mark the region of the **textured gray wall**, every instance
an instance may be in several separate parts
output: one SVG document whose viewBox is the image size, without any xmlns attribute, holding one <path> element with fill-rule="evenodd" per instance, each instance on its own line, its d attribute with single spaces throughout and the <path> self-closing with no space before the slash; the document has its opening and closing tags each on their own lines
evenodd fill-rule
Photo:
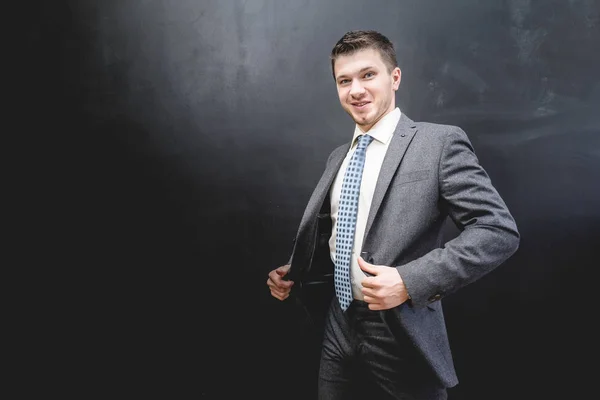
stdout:
<svg viewBox="0 0 600 400">
<path fill-rule="evenodd" d="M 600 240 L 600 80 L 600 7 L 598 1 L 427 1 L 190 1 L 109 1 L 41 2 L 26 25 L 28 51 L 24 71 L 24 92 L 38 94 L 28 106 L 27 130 L 58 128 L 52 159 L 70 161 L 56 168 L 60 183 L 52 189 L 58 208 L 52 208 L 51 217 L 63 230 L 49 230 L 51 239 L 71 245 L 54 247 L 58 258 L 70 261 L 110 287 L 110 295 L 85 312 L 96 321 L 103 383 L 130 382 L 132 392 L 165 393 L 165 398 L 232 398 L 241 393 L 265 399 L 307 399 L 311 380 L 306 349 L 296 350 L 293 341 L 299 338 L 286 307 L 269 298 L 265 282 L 267 272 L 285 261 L 305 204 L 331 150 L 351 137 L 353 125 L 338 103 L 327 57 L 332 46 L 349 29 L 377 29 L 395 41 L 403 80 L 396 100 L 410 118 L 459 125 L 468 133 L 483 164 L 515 216 L 523 237 L 520 251 L 500 269 L 444 302 L 461 385 L 451 391 L 451 399 L 494 399 L 571 398 L 584 371 L 578 362 L 588 346 L 584 307 L 596 290 L 587 276 L 599 265 L 593 257 Z"/>
</svg>

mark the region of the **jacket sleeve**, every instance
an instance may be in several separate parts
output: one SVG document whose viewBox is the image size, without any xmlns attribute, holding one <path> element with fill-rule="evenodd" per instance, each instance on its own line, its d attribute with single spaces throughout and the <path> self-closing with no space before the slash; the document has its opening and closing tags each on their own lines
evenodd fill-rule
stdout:
<svg viewBox="0 0 600 400">
<path fill-rule="evenodd" d="M 445 207 L 449 215 L 460 231 L 459 235 L 441 248 L 435 249 L 421 257 L 406 264 L 397 267 L 410 295 L 412 305 L 416 307 L 424 306 L 440 299 L 475 281 L 504 262 L 518 249 L 520 238 L 515 221 L 502 198 L 492 184 L 490 179 L 479 163 L 472 146 L 465 132 L 457 127 L 452 127 L 446 136 L 439 162 L 439 178 L 440 206 Z"/>
</svg>

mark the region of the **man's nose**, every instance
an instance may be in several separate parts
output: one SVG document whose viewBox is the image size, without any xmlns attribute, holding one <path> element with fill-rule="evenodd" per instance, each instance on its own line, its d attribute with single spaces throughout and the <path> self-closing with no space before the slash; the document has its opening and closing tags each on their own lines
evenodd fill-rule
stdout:
<svg viewBox="0 0 600 400">
<path fill-rule="evenodd" d="M 350 91 L 350 95 L 355 97 L 359 97 L 363 95 L 365 91 L 364 87 L 359 80 L 354 80 L 351 87 Z"/>
</svg>

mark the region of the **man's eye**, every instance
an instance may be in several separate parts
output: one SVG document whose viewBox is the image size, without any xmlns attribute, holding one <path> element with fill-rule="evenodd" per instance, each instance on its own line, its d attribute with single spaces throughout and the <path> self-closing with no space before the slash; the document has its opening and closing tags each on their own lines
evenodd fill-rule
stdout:
<svg viewBox="0 0 600 400">
<path fill-rule="evenodd" d="M 373 72 L 369 72 L 365 74 L 365 77 L 368 78 L 373 77 L 375 74 Z"/>
<path fill-rule="evenodd" d="M 342 79 L 344 80 L 340 80 L 339 83 L 341 85 L 348 83 L 350 81 L 347 79 Z"/>
</svg>

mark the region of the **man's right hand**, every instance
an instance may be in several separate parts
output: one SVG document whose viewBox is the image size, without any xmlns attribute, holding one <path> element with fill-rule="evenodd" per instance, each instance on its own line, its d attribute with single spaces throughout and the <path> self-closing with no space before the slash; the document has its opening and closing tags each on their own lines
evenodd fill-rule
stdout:
<svg viewBox="0 0 600 400">
<path fill-rule="evenodd" d="M 282 278 L 289 272 L 290 266 L 289 264 L 277 268 L 271 271 L 268 276 L 267 285 L 269 286 L 270 290 L 272 296 L 282 301 L 289 297 L 291 289 L 294 283 L 293 281 L 287 281 Z"/>
</svg>

